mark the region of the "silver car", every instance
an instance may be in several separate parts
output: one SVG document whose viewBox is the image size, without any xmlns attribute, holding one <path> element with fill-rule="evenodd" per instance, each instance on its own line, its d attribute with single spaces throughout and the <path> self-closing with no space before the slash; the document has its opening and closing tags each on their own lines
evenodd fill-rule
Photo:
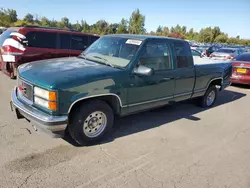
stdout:
<svg viewBox="0 0 250 188">
<path fill-rule="evenodd" d="M 243 53 L 243 50 L 239 48 L 222 48 L 218 49 L 215 53 L 214 51 L 210 56 L 211 59 L 220 60 L 231 60 L 242 53 Z"/>
</svg>

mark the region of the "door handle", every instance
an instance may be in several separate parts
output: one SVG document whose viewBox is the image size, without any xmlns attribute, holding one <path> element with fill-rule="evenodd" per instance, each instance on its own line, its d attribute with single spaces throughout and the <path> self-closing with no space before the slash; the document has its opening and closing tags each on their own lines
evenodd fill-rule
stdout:
<svg viewBox="0 0 250 188">
<path fill-rule="evenodd" d="M 167 81 L 175 79 L 171 77 L 167 77 L 162 79 L 162 80 Z"/>
</svg>

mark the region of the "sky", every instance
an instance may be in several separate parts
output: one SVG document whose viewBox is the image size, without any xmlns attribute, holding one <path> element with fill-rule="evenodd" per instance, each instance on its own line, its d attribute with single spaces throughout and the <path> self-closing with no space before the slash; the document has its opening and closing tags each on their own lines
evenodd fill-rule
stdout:
<svg viewBox="0 0 250 188">
<path fill-rule="evenodd" d="M 19 18 L 23 18 L 26 13 L 36 14 L 41 17 L 45 16 L 50 19 L 60 20 L 63 17 L 68 17 L 72 23 L 82 19 L 87 21 L 90 25 L 99 20 L 103 19 L 111 23 L 119 23 L 122 18 L 128 19 L 133 11 L 138 8 L 145 17 L 146 15 L 145 27 L 148 32 L 156 30 L 159 25 L 168 27 L 175 26 L 178 24 L 187 26 L 187 29 L 193 28 L 198 32 L 201 28 L 219 26 L 223 32 L 228 33 L 230 37 L 235 37 L 238 35 L 242 38 L 250 39 L 250 0 L 45 0 L 41 1 L 27 0 L 1 0 L 0 8 L 8 8 L 16 10 Z"/>
</svg>

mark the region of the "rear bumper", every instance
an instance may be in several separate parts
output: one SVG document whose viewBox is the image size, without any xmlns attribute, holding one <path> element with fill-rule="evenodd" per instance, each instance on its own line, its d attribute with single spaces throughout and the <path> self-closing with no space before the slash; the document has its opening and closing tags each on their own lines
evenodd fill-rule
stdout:
<svg viewBox="0 0 250 188">
<path fill-rule="evenodd" d="M 250 76 L 235 75 L 232 75 L 231 80 L 232 83 L 241 84 L 243 84 L 250 85 Z"/>
<path fill-rule="evenodd" d="M 64 133 L 67 126 L 68 120 L 68 116 L 53 116 L 45 113 L 31 106 L 25 104 L 20 101 L 17 97 L 17 91 L 16 87 L 15 87 L 12 92 L 11 97 L 11 106 L 12 110 L 16 113 L 18 119 L 19 118 L 26 118 L 33 125 L 36 130 L 46 133 L 51 136 L 54 137 L 60 137 L 64 136 Z"/>
</svg>

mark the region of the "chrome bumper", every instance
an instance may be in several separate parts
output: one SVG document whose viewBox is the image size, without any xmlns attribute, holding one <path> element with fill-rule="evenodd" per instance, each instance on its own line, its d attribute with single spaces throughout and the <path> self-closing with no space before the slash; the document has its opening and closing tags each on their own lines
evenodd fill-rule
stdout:
<svg viewBox="0 0 250 188">
<path fill-rule="evenodd" d="M 11 96 L 12 110 L 15 111 L 16 115 L 20 117 L 20 115 L 22 116 L 31 122 L 31 124 L 38 130 L 47 133 L 53 137 L 62 137 L 67 126 L 68 120 L 68 116 L 53 116 L 45 113 L 29 105 L 27 105 L 21 102 L 17 97 L 17 88 L 15 87 L 12 92 Z"/>
</svg>

